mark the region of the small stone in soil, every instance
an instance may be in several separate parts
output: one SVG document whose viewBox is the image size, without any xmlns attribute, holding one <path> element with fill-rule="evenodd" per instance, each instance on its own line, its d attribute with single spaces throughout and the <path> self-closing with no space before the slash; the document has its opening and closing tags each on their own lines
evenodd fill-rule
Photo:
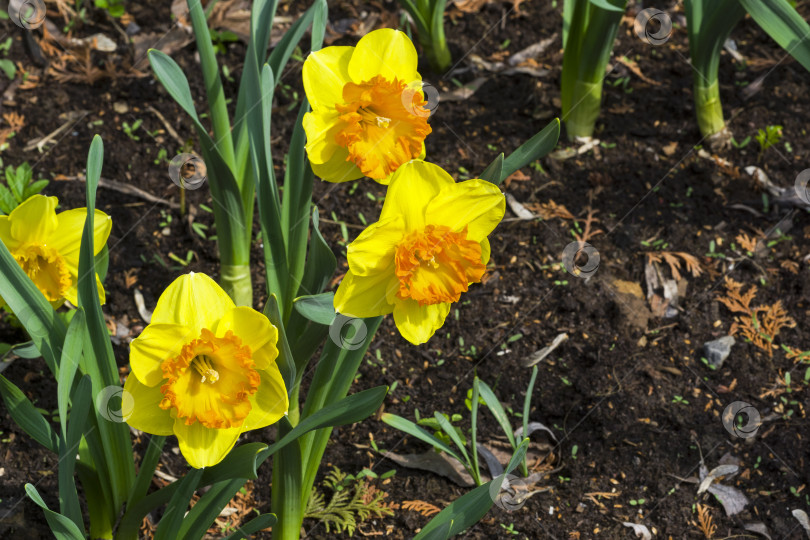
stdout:
<svg viewBox="0 0 810 540">
<path fill-rule="evenodd" d="M 732 336 L 725 336 L 718 339 L 706 342 L 703 347 L 705 356 L 710 366 L 711 366 L 715 369 L 720 369 L 730 353 L 732 347 L 735 343 L 735 338 Z"/>
</svg>

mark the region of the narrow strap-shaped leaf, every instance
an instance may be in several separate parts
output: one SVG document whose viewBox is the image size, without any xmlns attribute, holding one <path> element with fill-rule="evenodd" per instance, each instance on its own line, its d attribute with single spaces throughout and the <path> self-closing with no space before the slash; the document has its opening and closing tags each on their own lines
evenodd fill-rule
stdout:
<svg viewBox="0 0 810 540">
<path fill-rule="evenodd" d="M 146 451 L 142 458 L 138 472 L 132 487 L 127 503 L 128 508 L 141 500 L 145 495 L 152 481 L 153 476 L 165 443 L 166 436 L 150 435 Z"/>
<path fill-rule="evenodd" d="M 490 182 L 496 185 L 499 185 L 503 179 L 504 153 L 501 152 L 479 176 L 479 178 Z"/>
<path fill-rule="evenodd" d="M 787 0 L 739 0 L 748 13 L 766 33 L 810 72 L 810 26 Z"/>
<path fill-rule="evenodd" d="M 361 421 L 375 412 L 382 403 L 388 390 L 388 386 L 379 386 L 348 396 L 340 401 L 318 411 L 304 419 L 288 433 L 275 443 L 259 453 L 258 461 L 260 463 L 291 442 L 309 431 L 326 427 L 331 427 L 350 424 Z"/>
<path fill-rule="evenodd" d="M 253 112 L 248 115 L 247 126 L 249 136 L 250 158 L 257 197 L 260 224 L 264 246 L 264 253 L 267 293 L 283 300 L 287 292 L 289 277 L 286 248 L 282 229 L 280 199 L 270 156 L 270 126 L 274 83 L 272 70 L 265 65 L 259 81 L 258 74 L 247 69 L 243 75 L 243 83 L 248 99 L 255 103 Z"/>
<path fill-rule="evenodd" d="M 425 442 L 446 453 L 457 460 L 461 463 L 466 463 L 455 451 L 443 442 L 416 424 L 400 416 L 389 413 L 384 413 L 381 417 L 382 421 L 390 426 Z"/>
<path fill-rule="evenodd" d="M 470 459 L 464 444 L 461 439 L 456 429 L 446 417 L 439 412 L 434 412 L 434 417 L 443 431 L 445 432 L 459 449 L 463 457 L 463 461 L 460 462 L 470 469 Z"/>
<path fill-rule="evenodd" d="M 75 374 L 79 364 L 84 337 L 86 331 L 84 310 L 80 308 L 75 312 L 69 325 L 60 360 L 60 371 L 57 383 L 57 394 L 58 408 L 63 437 L 67 435 L 67 411 Z"/>
<path fill-rule="evenodd" d="M 289 317 L 292 306 L 292 301 L 302 282 L 309 232 L 309 223 L 314 175 L 305 150 L 306 138 L 302 123 L 304 114 L 309 111 L 309 104 L 304 97 L 291 139 L 284 182 L 284 197 L 282 203 L 282 227 L 286 236 L 289 279 L 282 309 L 285 320 Z"/>
<path fill-rule="evenodd" d="M 84 372 L 90 375 L 93 385 L 93 396 L 101 396 L 104 388 L 121 385 L 111 343 L 100 304 L 94 263 L 94 223 L 96 195 L 103 162 L 103 144 L 100 136 L 95 136 L 91 144 L 87 165 L 86 195 L 87 213 L 80 247 L 78 289 L 79 306 L 85 311 L 87 333 L 82 365 Z M 96 464 L 106 466 L 107 474 L 100 479 L 109 481 L 113 499 L 113 506 L 120 509 L 128 495 L 134 475 L 134 466 L 131 459 L 122 459 L 121 456 L 130 456 L 132 451 L 128 426 L 123 423 L 110 421 L 97 415 L 100 439 L 103 445 L 104 461 Z"/>
<path fill-rule="evenodd" d="M 500 180 L 495 184 L 500 184 L 504 179 L 522 167 L 535 160 L 545 156 L 556 146 L 560 133 L 560 119 L 554 119 L 553 121 L 504 159 Z"/>
<path fill-rule="evenodd" d="M 53 452 L 58 454 L 59 438 L 48 422 L 19 388 L 0 374 L 0 394 L 12 418 L 29 436 Z"/>
<path fill-rule="evenodd" d="M 326 0 L 316 0 L 285 33 L 268 58 L 267 62 L 271 67 L 275 76 L 275 81 L 277 85 L 281 78 L 282 72 L 295 49 L 307 30 L 311 25 L 317 10 L 326 10 Z"/>
<path fill-rule="evenodd" d="M 277 345 L 279 355 L 276 361 L 285 384 L 288 393 L 292 392 L 293 388 L 296 383 L 297 369 L 294 358 L 290 349 L 283 321 L 281 317 L 280 310 L 275 295 L 269 295 L 263 312 L 277 329 L 279 338 Z"/>
<path fill-rule="evenodd" d="M 203 473 L 203 469 L 196 469 L 192 468 L 183 478 L 177 481 L 178 487 L 173 494 L 169 502 L 168 507 L 159 524 L 155 536 L 155 540 L 173 540 L 181 537 L 177 534 L 182 526 L 183 519 L 189 505 L 192 495 L 197 488 L 200 479 Z"/>
<path fill-rule="evenodd" d="M 476 488 L 454 501 L 432 519 L 413 540 L 419 540 L 445 538 L 449 538 L 472 526 L 484 517 L 494 503 L 493 495 L 498 493 L 506 474 L 511 473 L 524 457 L 528 446 L 528 439 L 525 439 L 514 453 L 504 474 Z M 443 536 L 437 530 L 442 530 Z"/>
<path fill-rule="evenodd" d="M 33 502 L 42 508 L 47 522 L 52 532 L 57 540 L 84 540 L 84 535 L 78 528 L 75 523 L 65 516 L 49 509 L 47 505 L 41 497 L 34 485 L 27 483 L 25 486 L 26 493 Z"/>
<path fill-rule="evenodd" d="M 477 442 L 477 424 L 479 404 L 479 378 L 476 376 L 473 384 L 471 400 L 471 446 L 473 477 L 477 485 L 481 484 L 478 453 Z"/>
<path fill-rule="evenodd" d="M 322 292 L 330 280 L 336 268 L 337 261 L 335 256 L 319 229 L 319 210 L 313 206 L 311 215 L 312 223 L 312 233 L 310 239 L 308 258 L 298 295 L 314 295 Z"/>
<path fill-rule="evenodd" d="M 237 531 L 224 540 L 240 540 L 246 538 L 253 534 L 276 524 L 278 518 L 273 514 L 270 513 L 257 516 L 245 524 L 240 525 Z"/>
<path fill-rule="evenodd" d="M 268 445 L 264 443 L 255 442 L 241 445 L 233 449 L 221 462 L 214 466 L 205 468 L 200 483 L 201 486 L 206 486 L 236 478 L 240 478 L 246 480 L 254 480 L 258 477 L 257 470 L 257 456 L 259 452 L 266 449 Z"/>
<path fill-rule="evenodd" d="M 430 35 L 429 14 L 423 14 L 418 7 L 414 4 L 412 0 L 398 0 L 398 1 L 402 8 L 406 10 L 409 15 L 410 15 L 416 26 L 417 35 Z"/>
<path fill-rule="evenodd" d="M 218 149 L 217 144 L 210 136 L 197 115 L 188 82 L 181 68 L 166 54 L 153 49 L 148 54 L 151 66 L 155 75 L 172 97 L 191 118 L 200 141 L 202 156 L 209 173 L 209 184 L 212 196 L 219 243 L 231 249 L 220 249 L 220 262 L 224 265 L 249 264 L 250 229 L 245 227 L 245 218 L 239 186 L 234 178 L 233 171 Z"/>
<path fill-rule="evenodd" d="M 479 381 L 479 391 L 486 404 L 507 436 L 512 447 L 515 448 L 516 446 L 512 427 L 501 404 L 489 386 L 484 381 Z"/>
<path fill-rule="evenodd" d="M 231 171 L 235 171 L 235 158 L 229 117 L 223 87 L 207 21 L 200 0 L 188 0 L 187 2 L 200 60 L 209 106 L 210 113 L 217 150 Z M 235 180 L 239 184 L 240 178 Z"/>
<path fill-rule="evenodd" d="M 176 538 L 192 539 L 204 537 L 206 532 L 212 525 L 222 510 L 232 498 L 232 493 L 238 491 L 247 481 L 243 478 L 236 478 L 212 485 L 211 489 L 202 496 L 183 519 Z"/>
<path fill-rule="evenodd" d="M 92 385 L 89 375 L 85 375 L 80 381 L 73 396 L 73 406 L 71 410 L 70 422 L 61 442 L 59 456 L 58 476 L 59 482 L 58 487 L 61 513 L 73 521 L 79 530 L 84 530 L 84 525 L 74 475 L 77 453 L 92 401 L 91 389 Z M 67 337 L 70 339 L 70 329 Z"/>
</svg>

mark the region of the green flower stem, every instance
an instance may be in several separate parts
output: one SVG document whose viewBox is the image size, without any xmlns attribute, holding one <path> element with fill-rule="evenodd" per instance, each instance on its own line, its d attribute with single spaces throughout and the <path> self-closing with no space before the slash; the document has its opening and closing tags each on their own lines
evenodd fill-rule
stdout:
<svg viewBox="0 0 810 540">
<path fill-rule="evenodd" d="M 571 93 L 571 108 L 563 116 L 569 141 L 577 137 L 592 137 L 597 120 L 600 114 L 603 84 L 602 80 L 595 82 L 582 81 L 578 79 L 574 82 L 574 87 Z"/>
<path fill-rule="evenodd" d="M 221 265 L 221 276 L 220 283 L 223 288 L 233 300 L 237 306 L 248 306 L 252 307 L 252 301 L 253 295 L 251 277 L 251 269 L 249 264 L 228 265 L 223 262 Z"/>
<path fill-rule="evenodd" d="M 720 97 L 718 80 L 715 78 L 713 83 L 704 86 L 703 80 L 698 76 L 695 80 L 693 88 L 694 90 L 694 101 L 697 119 L 701 134 L 705 137 L 713 135 L 723 130 L 726 125 L 724 119 Z"/>
</svg>

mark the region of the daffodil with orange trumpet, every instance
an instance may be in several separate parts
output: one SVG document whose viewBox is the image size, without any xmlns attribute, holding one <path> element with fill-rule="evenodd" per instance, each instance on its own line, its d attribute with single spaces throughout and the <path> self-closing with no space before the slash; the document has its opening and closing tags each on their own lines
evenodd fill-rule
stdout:
<svg viewBox="0 0 810 540">
<path fill-rule="evenodd" d="M 278 331 L 264 315 L 248 307 L 237 307 L 220 286 L 205 274 L 192 273 L 178 277 L 161 295 L 149 324 L 131 344 L 130 362 L 132 371 L 123 388 L 133 397 L 132 413 L 126 420 L 131 427 L 156 435 L 176 435 L 181 452 L 192 467 L 201 468 L 218 464 L 233 447 L 241 433 L 271 425 L 287 413 L 289 404 L 285 385 L 276 363 Z"/>
<path fill-rule="evenodd" d="M 414 344 L 424 343 L 442 326 L 451 306 L 470 285 L 480 281 L 485 272 L 490 253 L 490 246 L 487 237 L 502 219 L 505 211 L 505 198 L 498 187 L 487 181 L 474 179 L 456 183 L 450 175 L 437 165 L 414 159 L 403 165 L 393 174 L 379 221 L 369 226 L 347 247 L 349 270 L 341 282 L 334 300 L 336 311 L 356 317 L 370 317 L 392 313 L 397 327 L 404 338 Z"/>
<path fill-rule="evenodd" d="M 422 90 L 422 80 L 417 70 L 417 54 L 412 42 L 404 33 L 390 29 L 378 29 L 364 36 L 356 46 L 330 46 L 310 54 L 303 66 L 303 83 L 312 111 L 304 115 L 303 126 L 307 136 L 306 148 L 314 173 L 329 182 L 343 182 L 366 176 L 384 184 L 388 183 L 390 175 L 401 165 L 424 154 L 424 140 L 432 131 L 427 121 L 429 114 Z"/>
<path fill-rule="evenodd" d="M 82 234 L 87 214 L 87 208 L 77 208 L 56 214 L 57 197 L 45 196 L 37 194 L 24 201 L 7 216 L 0 216 L 0 239 L 6 246 L 14 258 L 45 297 L 55 308 L 66 300 L 77 306 L 79 255 Z M 110 233 L 112 224 L 110 216 L 101 211 L 95 209 L 94 230 L 94 250 L 96 255 L 104 248 Z M 104 290 L 97 275 L 98 290 L 101 303 L 105 302 Z M 0 305 L 5 304 L 0 297 Z"/>
</svg>

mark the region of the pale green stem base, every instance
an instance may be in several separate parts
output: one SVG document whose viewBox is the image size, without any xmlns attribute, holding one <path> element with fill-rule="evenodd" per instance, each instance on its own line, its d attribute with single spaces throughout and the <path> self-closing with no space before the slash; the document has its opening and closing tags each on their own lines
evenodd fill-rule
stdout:
<svg viewBox="0 0 810 540">
<path fill-rule="evenodd" d="M 600 113 L 603 82 L 601 80 L 595 83 L 577 80 L 574 85 L 570 103 L 570 110 L 563 112 L 563 120 L 565 124 L 567 135 L 570 141 L 574 141 L 576 137 L 592 137 L 596 123 Z"/>
<path fill-rule="evenodd" d="M 244 306 L 253 307 L 253 295 L 250 268 L 249 265 L 223 265 L 221 267 L 221 285 L 237 306 Z"/>
<path fill-rule="evenodd" d="M 717 81 L 707 86 L 699 84 L 696 80 L 694 87 L 694 99 L 695 107 L 699 128 L 703 137 L 709 137 L 722 131 L 726 126 L 723 115 L 722 106 L 719 93 L 719 85 Z"/>
</svg>

